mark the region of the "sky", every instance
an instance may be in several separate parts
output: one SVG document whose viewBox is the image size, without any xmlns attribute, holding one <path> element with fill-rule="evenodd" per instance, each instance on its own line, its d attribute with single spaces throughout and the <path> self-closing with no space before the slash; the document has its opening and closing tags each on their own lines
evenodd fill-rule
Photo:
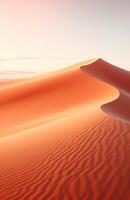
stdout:
<svg viewBox="0 0 130 200">
<path fill-rule="evenodd" d="M 0 71 L 24 71 L 42 73 L 56 70 L 78 62 L 93 58 L 97 58 L 99 57 L 120 67 L 130 70 L 130 11 L 130 0 L 0 0 Z"/>
</svg>

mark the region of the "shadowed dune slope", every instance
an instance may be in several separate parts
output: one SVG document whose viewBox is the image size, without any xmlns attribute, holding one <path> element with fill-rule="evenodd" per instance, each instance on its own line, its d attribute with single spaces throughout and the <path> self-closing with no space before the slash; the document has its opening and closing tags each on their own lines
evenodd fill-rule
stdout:
<svg viewBox="0 0 130 200">
<path fill-rule="evenodd" d="M 88 65 L 88 69 L 99 69 L 101 65 L 114 68 L 100 59 L 93 62 L 90 67 L 87 62 L 78 64 L 67 69 L 45 76 L 41 76 L 29 79 L 12 82 L 0 86 L 0 200 L 129 200 L 130 198 L 130 124 L 112 118 L 104 113 L 100 108 L 101 105 L 111 101 L 118 97 L 119 93 L 117 89 L 83 72 L 79 67 Z M 97 70 L 96 78 L 102 72 Z"/>
<path fill-rule="evenodd" d="M 101 59 L 99 59 L 94 63 L 90 64 L 86 66 L 82 66 L 81 69 L 91 75 L 109 84 L 110 84 L 119 90 L 120 94 L 119 98 L 111 102 L 101 106 L 102 110 L 108 114 L 125 121 L 129 123 L 130 123 L 130 81 L 130 72 L 119 68 L 109 63 L 108 63 Z"/>
</svg>

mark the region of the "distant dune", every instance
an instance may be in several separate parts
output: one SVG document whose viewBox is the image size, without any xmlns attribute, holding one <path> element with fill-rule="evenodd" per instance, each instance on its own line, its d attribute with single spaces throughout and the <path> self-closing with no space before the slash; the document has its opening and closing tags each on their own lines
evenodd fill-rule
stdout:
<svg viewBox="0 0 130 200">
<path fill-rule="evenodd" d="M 18 79 L 21 79 L 35 76 L 37 74 L 33 72 L 31 72 L 25 71 L 27 72 L 23 71 L 1 71 L 0 69 L 0 84 L 6 82 Z"/>
<path fill-rule="evenodd" d="M 129 156 L 130 148 L 130 139 L 129 108 L 129 72 L 120 69 L 100 59 L 80 63 L 60 71 L 46 75 L 41 75 L 36 77 L 8 82 L 0 85 L 0 200 L 97 200 L 130 200 L 130 160 Z"/>
</svg>

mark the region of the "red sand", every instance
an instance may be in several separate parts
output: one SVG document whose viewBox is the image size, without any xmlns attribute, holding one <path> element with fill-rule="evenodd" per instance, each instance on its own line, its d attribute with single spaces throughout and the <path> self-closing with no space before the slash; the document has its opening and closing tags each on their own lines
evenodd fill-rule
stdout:
<svg viewBox="0 0 130 200">
<path fill-rule="evenodd" d="M 100 110 L 100 106 L 114 100 L 119 96 L 119 92 L 114 88 L 107 84 L 88 75 L 80 69 L 81 63 L 74 67 L 46 76 L 41 76 L 34 78 L 22 80 L 0 86 L 0 180 L 0 200 L 59 200 L 63 199 L 67 200 L 71 199 L 78 200 L 130 200 L 130 160 L 129 156 L 130 148 L 130 124 L 116 120 L 105 114 Z M 91 63 L 91 68 L 99 68 L 99 65 L 109 65 L 100 60 Z"/>
</svg>

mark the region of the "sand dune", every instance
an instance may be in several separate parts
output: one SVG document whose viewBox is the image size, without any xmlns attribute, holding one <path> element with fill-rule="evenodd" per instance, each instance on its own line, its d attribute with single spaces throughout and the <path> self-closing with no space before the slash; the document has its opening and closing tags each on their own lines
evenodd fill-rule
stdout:
<svg viewBox="0 0 130 200">
<path fill-rule="evenodd" d="M 115 99 L 117 95 L 115 91 L 112 87 L 106 85 L 81 71 L 79 66 L 74 67 L 74 66 L 66 70 L 47 76 L 41 76 L 34 78 L 16 81 L 15 83 L 11 83 L 4 86 L 0 88 L 0 114 L 1 128 L 0 135 L 9 134 L 13 132 L 23 129 L 29 127 L 38 123 L 43 123 L 49 121 L 58 117 L 58 118 L 64 116 L 67 112 L 71 113 L 75 109 L 80 106 L 82 107 L 83 105 L 90 106 L 91 104 L 95 104 L 95 95 L 96 97 L 96 106 L 100 105 L 105 102 L 109 102 L 111 98 Z M 105 93 L 101 92 L 105 90 Z M 6 120 L 9 119 L 9 121 Z"/>
<path fill-rule="evenodd" d="M 109 68 L 116 69 L 102 60 L 97 60 L 77 64 L 66 69 L 52 74 L 23 80 L 19 80 L 0 86 L 0 181 L 0 199 L 5 200 L 104 200 L 130 200 L 130 160 L 129 156 L 130 148 L 130 124 L 113 118 L 101 111 L 100 107 L 104 104 L 107 106 L 109 102 L 115 100 L 119 95 L 118 89 L 115 81 L 115 77 L 110 81 L 109 72 Z M 100 67 L 104 67 L 108 72 L 102 75 Z M 81 71 L 80 66 L 85 66 Z M 94 75 L 94 70 L 96 78 L 89 75 Z M 113 115 L 112 107 L 110 109 Z M 102 82 L 103 78 L 105 82 Z"/>
<path fill-rule="evenodd" d="M 130 123 L 130 109 L 129 111 L 130 103 L 130 72 L 119 68 L 111 64 L 106 62 L 101 59 L 98 59 L 93 65 L 93 63 L 83 67 L 81 67 L 82 70 L 103 81 L 110 84 L 119 90 L 120 94 L 119 98 L 116 100 L 102 106 L 102 110 L 111 115 L 115 117 Z"/>
</svg>

